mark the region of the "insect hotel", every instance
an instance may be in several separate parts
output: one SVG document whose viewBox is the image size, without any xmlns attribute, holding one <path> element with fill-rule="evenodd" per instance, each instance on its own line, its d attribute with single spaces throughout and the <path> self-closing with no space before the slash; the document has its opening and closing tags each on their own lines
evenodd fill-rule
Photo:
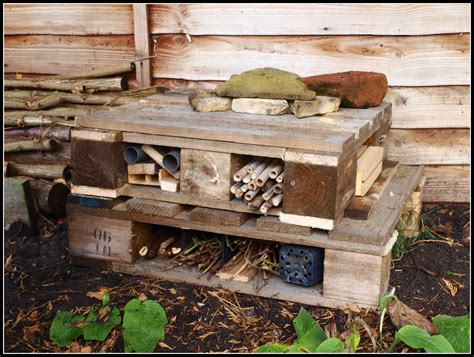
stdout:
<svg viewBox="0 0 474 357">
<path fill-rule="evenodd" d="M 420 212 L 422 189 L 429 201 L 466 201 L 469 184 L 468 115 L 468 36 L 459 36 L 462 29 L 446 27 L 442 8 L 434 15 L 430 5 L 405 12 L 390 4 L 381 5 L 381 20 L 370 25 L 359 21 L 373 15 L 373 5 L 356 5 L 342 17 L 339 5 L 280 4 L 241 4 L 234 6 L 191 4 L 127 4 L 105 5 L 75 4 L 56 12 L 30 5 L 9 5 L 8 35 L 5 42 L 6 70 L 11 74 L 28 72 L 60 75 L 47 80 L 7 78 L 5 107 L 13 111 L 4 114 L 6 125 L 25 132 L 51 125 L 68 125 L 66 140 L 55 138 L 35 144 L 43 156 L 19 157 L 17 152 L 26 146 L 13 143 L 6 154 L 5 176 L 70 177 L 71 192 L 62 206 L 67 213 L 70 258 L 74 264 L 101 266 L 120 272 L 225 289 L 246 294 L 329 307 L 376 307 L 389 288 L 392 247 L 397 240 L 397 226 L 407 207 Z M 63 160 L 48 153 L 58 143 L 70 154 Z M 40 19 L 28 28 L 20 28 L 32 8 Z M 327 26 L 297 19 L 330 19 Z M 81 109 L 84 104 L 103 106 L 98 110 Z M 142 90 L 126 90 L 133 80 Z M 131 72 L 136 76 L 129 82 L 121 74 Z M 46 59 L 40 62 L 34 53 L 41 50 Z M 397 25 L 387 25 L 394 11 Z M 85 46 L 84 57 L 77 56 L 79 46 Z M 123 90 L 125 95 L 98 95 Z M 47 165 L 31 166 L 48 158 Z M 25 94 L 26 87 L 39 92 Z M 270 20 L 273 13 L 281 22 Z M 61 92 L 48 96 L 45 91 Z M 67 11 L 67 23 L 61 11 Z"/>
</svg>

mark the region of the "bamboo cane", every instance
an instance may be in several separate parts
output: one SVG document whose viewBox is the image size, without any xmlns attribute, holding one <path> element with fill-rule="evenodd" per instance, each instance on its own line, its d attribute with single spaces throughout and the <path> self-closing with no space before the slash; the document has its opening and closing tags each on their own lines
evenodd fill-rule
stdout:
<svg viewBox="0 0 474 357">
<path fill-rule="evenodd" d="M 272 198 L 272 203 L 274 207 L 275 207 L 279 206 L 282 201 L 283 197 L 283 194 L 280 194 L 276 195 L 276 196 Z"/>
<path fill-rule="evenodd" d="M 247 170 L 252 168 L 252 166 L 256 164 L 256 161 L 254 161 L 249 163 L 243 167 L 234 174 L 233 177 L 234 182 L 240 182 L 247 174 Z"/>
<path fill-rule="evenodd" d="M 278 183 L 282 183 L 284 179 L 284 172 L 281 173 L 281 174 L 276 177 L 276 182 Z"/>
<path fill-rule="evenodd" d="M 277 164 L 279 160 L 275 159 L 270 162 L 270 163 L 262 172 L 256 179 L 256 183 L 258 187 L 261 187 L 268 181 L 270 172 Z"/>
<path fill-rule="evenodd" d="M 250 175 L 251 175 L 251 179 L 254 180 L 264 171 L 266 167 L 270 164 L 271 160 L 270 158 L 265 158 L 252 172 Z"/>
<path fill-rule="evenodd" d="M 272 169 L 269 174 L 269 177 L 272 179 L 276 179 L 283 171 L 283 165 L 281 164 L 276 164 Z"/>
</svg>

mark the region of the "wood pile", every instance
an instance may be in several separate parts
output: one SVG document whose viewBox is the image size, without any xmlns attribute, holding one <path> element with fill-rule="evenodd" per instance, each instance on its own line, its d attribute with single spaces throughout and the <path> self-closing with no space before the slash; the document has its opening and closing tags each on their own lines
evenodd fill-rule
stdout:
<svg viewBox="0 0 474 357">
<path fill-rule="evenodd" d="M 252 210 L 257 210 L 266 215 L 268 211 L 271 207 L 277 207 L 281 205 L 283 197 L 284 166 L 283 161 L 279 159 L 261 158 L 254 158 L 244 166 L 237 171 L 233 176 L 233 180 L 235 184 L 231 186 L 230 191 L 238 199 L 247 204 L 248 208 Z"/>
<path fill-rule="evenodd" d="M 32 187 L 42 186 L 41 195 L 38 190 L 32 190 L 37 202 L 36 207 L 44 213 L 65 214 L 65 206 L 60 204 L 66 198 L 48 199 L 47 190 L 55 192 L 48 194 L 54 196 L 67 194 L 70 187 L 71 129 L 75 124 L 75 117 L 111 107 L 139 101 L 146 96 L 156 94 L 156 87 L 128 91 L 128 73 L 135 70 L 135 64 L 129 62 L 119 65 L 66 75 L 53 76 L 42 79 L 22 79 L 20 74 L 16 79 L 4 80 L 4 176 L 30 178 Z M 67 190 L 57 188 L 59 184 L 63 185 Z"/>
</svg>

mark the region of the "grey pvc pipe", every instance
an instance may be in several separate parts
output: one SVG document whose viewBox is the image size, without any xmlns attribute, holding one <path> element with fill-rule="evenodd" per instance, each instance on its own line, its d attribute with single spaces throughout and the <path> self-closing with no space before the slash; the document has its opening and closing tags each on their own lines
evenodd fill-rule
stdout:
<svg viewBox="0 0 474 357">
<path fill-rule="evenodd" d="M 168 152 L 164 155 L 163 156 L 163 164 L 166 169 L 170 172 L 174 173 L 175 172 L 179 169 L 180 165 L 180 150 L 178 149 L 173 149 Z"/>
<path fill-rule="evenodd" d="M 149 158 L 147 154 L 146 155 L 140 147 L 141 146 L 136 146 L 132 145 L 125 148 L 124 153 L 124 158 L 127 164 L 133 164 L 145 161 Z"/>
</svg>

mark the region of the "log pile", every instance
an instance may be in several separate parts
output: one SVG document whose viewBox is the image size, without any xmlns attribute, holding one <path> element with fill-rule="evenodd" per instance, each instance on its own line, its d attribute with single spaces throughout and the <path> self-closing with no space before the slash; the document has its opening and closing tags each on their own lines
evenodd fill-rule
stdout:
<svg viewBox="0 0 474 357">
<path fill-rule="evenodd" d="M 70 189 L 70 178 L 69 167 L 71 155 L 71 131 L 76 117 L 113 106 L 117 106 L 139 101 L 143 98 L 157 93 L 157 87 L 129 90 L 128 85 L 128 74 L 135 70 L 134 64 L 129 62 L 123 64 L 60 76 L 51 76 L 41 79 L 22 79 L 20 74 L 17 78 L 4 80 L 4 169 L 4 176 L 30 178 L 32 187 L 44 186 L 44 191 L 54 191 L 52 196 L 65 195 L 66 190 L 58 188 L 57 180 L 62 180 L 62 185 Z M 44 213 L 64 214 L 63 198 L 50 199 L 48 194 L 37 194 L 37 209 Z M 55 203 L 59 207 L 52 207 Z"/>
<path fill-rule="evenodd" d="M 230 191 L 238 199 L 246 203 L 249 209 L 253 210 L 257 210 L 261 213 L 266 215 L 270 208 L 280 206 L 282 202 L 283 196 L 284 165 L 282 160 L 278 159 L 262 158 L 254 158 L 244 166 L 237 171 L 233 176 L 235 184 L 231 186 Z"/>
</svg>

